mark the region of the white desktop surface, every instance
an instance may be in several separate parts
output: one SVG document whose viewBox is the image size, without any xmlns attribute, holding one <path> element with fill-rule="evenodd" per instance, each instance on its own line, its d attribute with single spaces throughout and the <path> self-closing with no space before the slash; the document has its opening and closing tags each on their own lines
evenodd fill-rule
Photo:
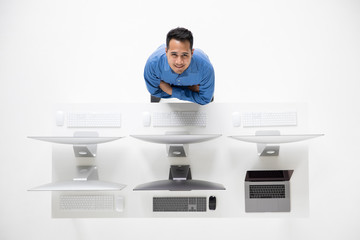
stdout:
<svg viewBox="0 0 360 240">
<path fill-rule="evenodd" d="M 118 111 L 122 113 L 122 121 L 121 128 L 89 128 L 85 129 L 54 126 L 54 135 L 61 136 L 72 136 L 74 131 L 98 131 L 99 136 L 126 136 L 121 139 L 107 143 L 98 144 L 96 158 L 76 158 L 71 145 L 53 144 L 52 165 L 53 181 L 70 180 L 75 176 L 75 166 L 80 165 L 97 165 L 99 174 L 99 179 L 128 185 L 125 189 L 113 193 L 123 197 L 125 203 L 123 212 L 102 213 L 65 213 L 57 209 L 59 191 L 52 193 L 53 208 L 52 213 L 53 217 L 156 217 L 306 217 L 309 213 L 308 158 L 308 142 L 288 143 L 280 145 L 280 153 L 278 157 L 258 157 L 257 153 L 256 144 L 243 142 L 227 137 L 231 135 L 254 134 L 256 130 L 276 129 L 285 134 L 306 133 L 307 117 L 306 105 L 302 104 L 248 103 L 212 103 L 206 106 L 200 106 L 195 104 L 159 103 L 148 104 L 136 103 L 124 103 L 122 104 L 59 104 L 54 111 L 61 110 L 65 112 L 95 112 Z M 244 182 L 246 171 L 255 169 L 293 169 L 294 173 L 291 179 L 291 212 L 285 213 L 245 213 L 244 198 Z M 185 191 L 133 191 L 136 185 L 158 180 L 168 179 L 170 164 L 190 164 L 193 179 L 209 181 L 223 184 L 227 190 Z M 167 157 L 165 144 L 150 143 L 130 137 L 131 134 L 163 134 L 168 131 L 184 131 L 195 134 L 222 134 L 221 137 L 203 143 L 189 144 L 189 156 L 185 158 L 171 158 Z M 232 112 L 267 111 L 294 111 L 298 112 L 298 125 L 294 127 L 251 128 L 233 127 L 232 122 Z M 206 127 L 143 127 L 142 115 L 144 111 L 151 112 L 174 111 L 206 111 L 208 120 Z M 152 197 L 182 196 L 196 196 L 208 198 L 213 195 L 217 197 L 217 206 L 215 211 L 208 210 L 204 212 L 183 212 L 179 213 L 171 212 L 152 212 Z"/>
</svg>

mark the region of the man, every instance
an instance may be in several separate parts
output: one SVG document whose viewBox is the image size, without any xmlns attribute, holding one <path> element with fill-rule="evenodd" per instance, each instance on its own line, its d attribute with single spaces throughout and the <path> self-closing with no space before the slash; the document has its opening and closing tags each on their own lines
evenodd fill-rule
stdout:
<svg viewBox="0 0 360 240">
<path fill-rule="evenodd" d="M 193 37 L 191 32 L 184 28 L 176 28 L 167 33 L 166 46 L 162 45 L 148 58 L 144 71 L 144 76 L 147 88 L 151 95 L 160 98 L 176 98 L 193 102 L 203 105 L 208 104 L 213 99 L 215 81 L 214 70 L 207 55 L 199 49 L 193 49 Z"/>
</svg>

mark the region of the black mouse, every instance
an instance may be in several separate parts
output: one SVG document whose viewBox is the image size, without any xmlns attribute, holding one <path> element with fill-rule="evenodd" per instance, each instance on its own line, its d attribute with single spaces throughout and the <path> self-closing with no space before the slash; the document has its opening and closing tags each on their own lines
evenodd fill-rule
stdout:
<svg viewBox="0 0 360 240">
<path fill-rule="evenodd" d="M 210 196 L 209 199 L 209 209 L 211 210 L 215 210 L 216 208 L 216 197 L 214 196 Z"/>
</svg>

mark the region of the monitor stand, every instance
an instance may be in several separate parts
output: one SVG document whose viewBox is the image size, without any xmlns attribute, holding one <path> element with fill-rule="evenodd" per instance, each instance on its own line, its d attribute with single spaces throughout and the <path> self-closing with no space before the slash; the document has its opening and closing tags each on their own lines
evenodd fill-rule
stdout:
<svg viewBox="0 0 360 240">
<path fill-rule="evenodd" d="M 188 156 L 189 148 L 189 144 L 166 144 L 166 151 L 168 155 L 168 157 L 186 157 Z M 178 132 L 165 132 L 165 136 L 167 133 L 168 135 L 175 134 L 182 134 L 186 135 L 190 133 L 185 131 L 180 131 Z"/>
<path fill-rule="evenodd" d="M 189 165 L 171 165 L 170 167 L 169 180 L 183 181 L 190 180 L 192 179 L 190 167 Z"/>
<path fill-rule="evenodd" d="M 77 166 L 77 174 L 73 179 L 73 181 L 82 181 L 95 180 L 99 180 L 97 167 L 95 166 Z"/>
<path fill-rule="evenodd" d="M 278 156 L 279 154 L 279 152 L 280 146 L 276 145 L 261 144 L 257 144 L 258 155 L 261 156 Z M 280 135 L 280 131 L 276 130 L 270 130 L 266 131 L 257 131 L 255 134 L 255 135 L 268 136 Z"/>
<path fill-rule="evenodd" d="M 89 144 L 87 145 L 73 145 L 74 152 L 76 157 L 95 157 L 97 152 L 97 144 Z M 74 132 L 74 137 L 99 137 L 99 136 L 98 132 Z"/>
</svg>

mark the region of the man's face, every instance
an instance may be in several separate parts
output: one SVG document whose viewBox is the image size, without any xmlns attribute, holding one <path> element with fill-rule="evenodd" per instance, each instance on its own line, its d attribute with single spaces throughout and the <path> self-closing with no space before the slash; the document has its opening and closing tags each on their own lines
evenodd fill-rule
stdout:
<svg viewBox="0 0 360 240">
<path fill-rule="evenodd" d="M 166 48 L 166 52 L 168 63 L 171 68 L 175 73 L 180 74 L 184 72 L 189 66 L 191 61 L 192 55 L 194 50 L 190 48 L 190 43 L 191 42 L 187 41 L 182 42 L 174 39 L 171 39 L 168 48 Z"/>
</svg>

